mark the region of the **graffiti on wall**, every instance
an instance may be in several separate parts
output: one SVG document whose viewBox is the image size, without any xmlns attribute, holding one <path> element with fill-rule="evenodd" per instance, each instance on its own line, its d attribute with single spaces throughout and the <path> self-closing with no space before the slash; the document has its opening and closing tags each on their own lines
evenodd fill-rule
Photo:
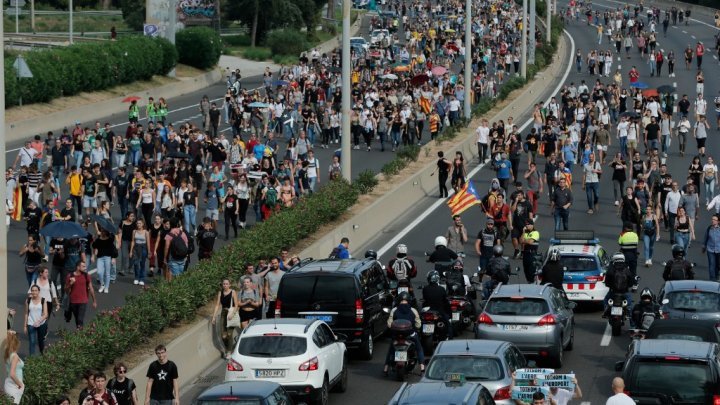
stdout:
<svg viewBox="0 0 720 405">
<path fill-rule="evenodd" d="M 179 21 L 185 21 L 189 19 L 195 20 L 200 19 L 214 19 L 218 13 L 216 0 L 180 0 L 177 9 Z"/>
</svg>

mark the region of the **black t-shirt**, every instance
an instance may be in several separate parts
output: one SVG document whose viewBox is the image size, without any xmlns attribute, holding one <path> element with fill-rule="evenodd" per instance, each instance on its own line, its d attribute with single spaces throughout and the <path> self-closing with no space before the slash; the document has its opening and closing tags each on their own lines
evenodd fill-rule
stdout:
<svg viewBox="0 0 720 405">
<path fill-rule="evenodd" d="M 440 174 L 447 175 L 449 172 L 449 164 L 445 158 L 440 158 L 442 159 L 438 159 L 437 164 L 438 170 Z"/>
<path fill-rule="evenodd" d="M 126 378 L 123 382 L 119 382 L 114 378 L 108 382 L 107 387 L 108 391 L 114 394 L 118 405 L 132 405 L 132 392 L 136 389 L 136 385 L 132 379 Z"/>
<path fill-rule="evenodd" d="M 95 239 L 92 244 L 93 249 L 97 249 L 98 253 L 97 252 L 97 257 L 111 257 L 112 255 L 113 245 L 114 241 L 112 237 L 107 239 L 97 238 Z"/>
<path fill-rule="evenodd" d="M 173 380 L 178 379 L 178 371 L 174 362 L 168 361 L 164 364 L 160 364 L 159 361 L 155 361 L 149 366 L 146 377 L 153 380 L 150 396 L 150 400 L 156 400 L 160 401 L 165 400 L 170 400 L 174 399 L 173 388 Z"/>
<path fill-rule="evenodd" d="M 96 179 L 92 177 L 85 177 L 83 180 L 84 191 L 84 195 L 90 197 L 94 197 L 95 193 L 96 181 Z"/>
<path fill-rule="evenodd" d="M 115 188 L 116 186 L 117 195 L 119 196 L 123 196 L 123 197 L 127 194 L 128 190 L 129 182 L 129 178 L 125 175 L 117 175 L 113 181 Z"/>
<path fill-rule="evenodd" d="M 186 191 L 183 195 L 183 205 L 186 206 L 191 206 L 189 205 L 195 206 L 195 200 L 198 194 L 194 191 Z"/>
<path fill-rule="evenodd" d="M 224 204 L 226 210 L 234 215 L 235 211 L 237 202 L 237 196 L 234 194 L 230 194 L 225 197 Z"/>
<path fill-rule="evenodd" d="M 214 243 L 218 235 L 217 231 L 213 229 L 207 230 L 200 228 L 197 233 L 197 237 L 199 249 L 205 251 L 213 251 Z"/>
<path fill-rule="evenodd" d="M 660 129 L 659 125 L 656 123 L 649 123 L 645 128 L 647 132 L 647 139 L 650 140 L 655 140 L 659 139 L 659 135 Z"/>
<path fill-rule="evenodd" d="M 133 232 L 136 228 L 136 223 L 134 222 L 130 223 L 132 224 L 127 224 L 123 221 L 121 224 L 120 228 L 121 232 L 121 239 L 124 241 L 131 241 Z"/>
<path fill-rule="evenodd" d="M 64 265 L 65 259 L 64 255 L 59 254 L 63 250 L 64 242 L 61 240 L 56 238 L 52 238 L 50 242 L 50 246 L 54 251 L 52 262 L 52 265 L 61 267 Z"/>
<path fill-rule="evenodd" d="M 536 134 L 531 133 L 527 135 L 526 140 L 528 146 L 528 150 L 532 152 L 536 152 L 538 150 L 539 144 L 539 138 L 537 134 Z"/>
</svg>

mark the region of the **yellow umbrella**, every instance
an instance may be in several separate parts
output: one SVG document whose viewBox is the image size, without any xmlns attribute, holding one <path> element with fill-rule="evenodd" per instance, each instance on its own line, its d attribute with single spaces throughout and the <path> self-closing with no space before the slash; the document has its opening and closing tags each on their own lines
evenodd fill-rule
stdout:
<svg viewBox="0 0 720 405">
<path fill-rule="evenodd" d="M 446 29 L 445 32 L 448 33 L 454 33 L 457 32 L 453 29 Z"/>
</svg>

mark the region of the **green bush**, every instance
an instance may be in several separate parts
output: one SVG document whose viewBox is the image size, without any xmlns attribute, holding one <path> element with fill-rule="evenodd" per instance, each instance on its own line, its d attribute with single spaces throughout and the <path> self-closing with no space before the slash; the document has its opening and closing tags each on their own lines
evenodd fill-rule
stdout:
<svg viewBox="0 0 720 405">
<path fill-rule="evenodd" d="M 299 57 L 297 56 L 285 55 L 273 55 L 272 59 L 274 63 L 275 63 L 282 66 L 291 66 L 297 63 L 299 59 Z"/>
<path fill-rule="evenodd" d="M 303 52 L 307 50 L 310 46 L 304 33 L 296 30 L 284 29 L 279 30 L 275 30 L 269 33 L 266 40 L 266 44 L 271 50 L 274 55 L 285 55 L 297 57 Z"/>
<path fill-rule="evenodd" d="M 138 80 L 146 80 L 155 75 L 164 75 L 177 64 L 177 54 L 167 49 L 175 49 L 167 40 L 140 36 L 126 36 L 117 41 L 97 43 L 84 43 L 56 49 L 25 53 L 25 59 L 34 77 L 17 80 L 12 66 L 14 56 L 5 57 L 5 75 L 6 79 L 5 94 L 7 106 L 17 105 L 20 95 L 25 104 L 50 101 L 58 97 L 71 96 L 79 93 L 106 89 L 113 86 Z"/>
<path fill-rule="evenodd" d="M 270 49 L 260 48 L 248 48 L 244 50 L 243 55 L 244 58 L 257 61 L 264 61 L 270 59 L 272 55 Z"/>
<path fill-rule="evenodd" d="M 178 53 L 180 63 L 186 64 L 201 69 L 208 69 L 214 67 L 218 62 L 221 54 L 222 46 L 222 40 L 218 33 L 213 29 L 206 27 L 190 27 L 177 32 L 176 37 L 176 46 Z"/>
<path fill-rule="evenodd" d="M 402 168 L 402 161 L 396 158 L 384 164 L 381 168 L 381 172 L 385 177 L 386 179 L 390 178 L 398 173 Z"/>
<path fill-rule="evenodd" d="M 376 176 L 376 173 L 372 170 L 368 169 L 361 172 L 353 183 L 353 186 L 357 189 L 360 194 L 368 194 L 378 185 L 379 181 Z"/>
<path fill-rule="evenodd" d="M 411 161 L 417 161 L 421 148 L 420 146 L 416 145 L 410 145 L 408 146 L 403 146 L 398 150 L 396 159 L 401 159 L 406 161 L 405 164 L 406 165 Z"/>
<path fill-rule="evenodd" d="M 233 46 L 237 47 L 244 46 L 250 46 L 251 40 L 248 35 L 230 35 L 228 36 L 223 36 L 222 39 L 223 43 L 228 46 Z"/>
<path fill-rule="evenodd" d="M 358 200 L 358 189 L 341 179 L 327 183 L 319 192 L 299 201 L 294 207 L 283 210 L 245 232 L 233 243 L 215 252 L 212 258 L 195 264 L 191 270 L 169 282 L 162 282 L 146 287 L 142 294 L 128 295 L 126 304 L 122 307 L 100 313 L 84 329 L 66 333 L 58 342 L 47 346 L 44 356 L 34 356 L 26 359 L 24 403 L 40 404 L 67 392 L 75 386 L 82 372 L 89 368 L 103 369 L 165 328 L 182 321 L 194 318 L 197 309 L 207 303 L 217 292 L 222 279 L 226 277 L 237 279 L 241 273 L 245 263 L 255 263 L 260 259 L 275 255 L 285 246 L 291 246 L 316 231 L 321 226 L 339 217 Z"/>
</svg>

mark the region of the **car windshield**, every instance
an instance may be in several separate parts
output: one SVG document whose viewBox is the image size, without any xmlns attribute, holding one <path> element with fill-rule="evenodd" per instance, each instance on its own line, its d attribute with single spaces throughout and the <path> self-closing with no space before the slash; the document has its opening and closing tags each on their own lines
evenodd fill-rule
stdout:
<svg viewBox="0 0 720 405">
<path fill-rule="evenodd" d="M 595 257 L 591 256 L 574 256 L 561 256 L 560 261 L 561 265 L 569 272 L 589 272 L 598 270 L 598 265 Z"/>
<path fill-rule="evenodd" d="M 195 403 L 198 405 L 261 405 L 260 399 L 244 399 L 228 397 L 227 399 L 202 400 L 199 400 Z"/>
<path fill-rule="evenodd" d="M 543 299 L 519 297 L 504 297 L 500 298 L 494 298 L 489 301 L 485 310 L 488 314 L 518 316 L 537 316 L 545 314 L 549 312 L 548 304 Z"/>
<path fill-rule="evenodd" d="M 462 373 L 467 380 L 486 380 L 493 381 L 502 379 L 504 376 L 501 365 L 498 359 L 490 357 L 481 357 L 460 355 L 454 356 L 435 355 L 431 359 L 426 372 L 426 378 L 436 380 L 444 380 L 446 373 Z"/>
<path fill-rule="evenodd" d="M 287 357 L 300 355 L 306 352 L 307 347 L 307 343 L 304 337 L 265 335 L 267 336 L 253 336 L 240 338 L 238 349 L 240 355 L 252 357 Z"/>
<path fill-rule="evenodd" d="M 638 362 L 637 367 L 632 376 L 633 381 L 629 385 L 631 392 L 652 392 L 666 395 L 672 398 L 675 403 L 706 403 L 706 394 L 712 385 L 710 366 L 706 363 L 702 362 L 675 360 L 660 360 L 653 358 Z"/>
<path fill-rule="evenodd" d="M 700 291 L 676 291 L 668 293 L 666 298 L 669 300 L 668 306 L 672 309 L 695 312 L 716 312 L 720 311 L 720 294 L 714 292 Z"/>
<path fill-rule="evenodd" d="M 284 289 L 283 287 L 281 299 L 284 305 L 295 305 L 305 307 L 316 304 L 354 305 L 355 295 L 355 285 L 352 277 L 327 275 L 328 276 L 306 276 L 296 277 L 286 279 L 287 283 Z"/>
<path fill-rule="evenodd" d="M 655 335 L 654 338 L 659 339 L 682 340 L 701 342 L 705 341 L 703 337 L 695 335 L 680 333 L 663 333 Z"/>
<path fill-rule="evenodd" d="M 356 44 L 354 43 L 360 44 L 364 44 L 366 41 L 364 39 L 360 38 L 355 38 L 350 40 L 351 44 Z"/>
</svg>

